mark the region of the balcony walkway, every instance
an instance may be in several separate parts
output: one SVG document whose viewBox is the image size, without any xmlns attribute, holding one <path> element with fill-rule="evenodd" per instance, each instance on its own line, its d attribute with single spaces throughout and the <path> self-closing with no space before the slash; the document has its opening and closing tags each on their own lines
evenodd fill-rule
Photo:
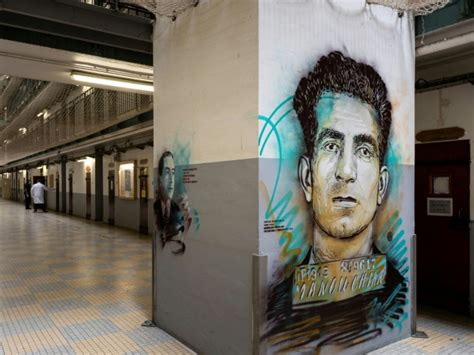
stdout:
<svg viewBox="0 0 474 355">
<path fill-rule="evenodd" d="M 33 213 L 20 204 L 0 199 L 0 354 L 43 354 L 126 353 L 193 354 L 190 350 L 160 329 L 141 327 L 141 323 L 151 317 L 151 239 L 141 239 L 137 233 L 78 218 L 52 213 Z"/>
</svg>

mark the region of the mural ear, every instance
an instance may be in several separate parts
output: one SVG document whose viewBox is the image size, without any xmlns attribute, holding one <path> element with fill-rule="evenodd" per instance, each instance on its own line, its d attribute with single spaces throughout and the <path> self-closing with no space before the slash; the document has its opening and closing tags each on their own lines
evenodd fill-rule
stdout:
<svg viewBox="0 0 474 355">
<path fill-rule="evenodd" d="M 302 154 L 299 161 L 298 171 L 298 175 L 305 197 L 306 201 L 309 202 L 312 200 L 312 180 L 311 167 L 311 163 L 310 159 L 306 156 Z"/>
<path fill-rule="evenodd" d="M 377 201 L 378 205 L 381 205 L 385 195 L 388 188 L 389 180 L 389 174 L 387 166 L 383 166 L 380 171 L 379 183 L 378 190 L 378 196 Z"/>
</svg>

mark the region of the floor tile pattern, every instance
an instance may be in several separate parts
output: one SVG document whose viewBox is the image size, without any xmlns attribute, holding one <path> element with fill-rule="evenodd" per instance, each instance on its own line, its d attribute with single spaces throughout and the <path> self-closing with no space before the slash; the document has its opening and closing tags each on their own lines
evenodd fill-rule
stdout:
<svg viewBox="0 0 474 355">
<path fill-rule="evenodd" d="M 27 211 L 19 204 L 0 199 L 0 354 L 118 354 L 122 353 L 145 354 L 194 354 L 191 350 L 160 329 L 141 327 L 141 323 L 151 317 L 151 241 L 134 232 L 74 217 L 58 214 Z"/>
<path fill-rule="evenodd" d="M 193 354 L 193 352 L 160 329 L 141 327 L 143 321 L 151 317 L 151 240 L 141 238 L 137 233 L 73 217 L 58 214 L 26 211 L 18 204 L 0 199 L 0 354 L 121 354 Z M 409 338 L 375 351 L 370 354 L 474 354 L 474 319 L 450 314 L 442 311 L 424 308 L 418 314 L 418 328 L 428 334 L 428 339 Z"/>
<path fill-rule="evenodd" d="M 417 330 L 425 332 L 428 335 L 428 339 L 411 337 L 372 352 L 369 354 L 374 355 L 421 354 L 474 354 L 474 318 L 470 318 L 466 316 L 458 315 L 443 311 L 427 307 L 420 307 L 417 320 Z"/>
</svg>

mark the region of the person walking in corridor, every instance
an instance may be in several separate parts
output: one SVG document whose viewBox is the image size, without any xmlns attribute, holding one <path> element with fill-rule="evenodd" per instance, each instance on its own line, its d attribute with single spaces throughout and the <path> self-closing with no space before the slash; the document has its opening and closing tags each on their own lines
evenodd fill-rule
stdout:
<svg viewBox="0 0 474 355">
<path fill-rule="evenodd" d="M 25 184 L 24 185 L 24 195 L 25 209 L 31 209 L 30 204 L 31 206 L 31 184 L 29 180 L 26 180 Z"/>
<path fill-rule="evenodd" d="M 32 186 L 31 191 L 31 195 L 33 199 L 34 212 L 37 212 L 37 209 L 40 208 L 44 211 L 42 212 L 47 212 L 44 195 L 47 189 L 43 183 L 39 180 Z"/>
</svg>

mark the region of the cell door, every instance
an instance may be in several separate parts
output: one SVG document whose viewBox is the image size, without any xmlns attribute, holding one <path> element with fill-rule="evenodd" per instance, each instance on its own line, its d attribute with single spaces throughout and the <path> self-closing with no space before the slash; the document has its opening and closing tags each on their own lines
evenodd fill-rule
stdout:
<svg viewBox="0 0 474 355">
<path fill-rule="evenodd" d="M 60 210 L 60 185 L 59 174 L 56 174 L 55 185 L 56 183 L 56 211 L 59 212 Z"/>
<path fill-rule="evenodd" d="M 73 215 L 73 175 L 71 172 L 68 177 L 69 189 L 69 200 L 68 213 L 69 215 Z"/>
<path fill-rule="evenodd" d="M 115 203 L 115 170 L 109 170 L 108 175 L 108 222 L 110 225 L 114 225 L 115 215 L 114 205 Z"/>
<path fill-rule="evenodd" d="M 19 186 L 20 186 L 19 181 L 19 174 L 17 170 L 15 173 L 15 201 L 20 201 Z"/>
<path fill-rule="evenodd" d="M 469 308 L 469 232 L 470 208 L 469 204 L 470 160 L 470 148 L 469 141 L 423 144 L 416 144 L 415 179 L 415 229 L 417 236 L 417 290 L 419 303 L 424 303 L 444 308 L 456 312 L 467 313 Z"/>
<path fill-rule="evenodd" d="M 148 177 L 147 168 L 140 168 L 139 181 L 140 214 L 140 220 L 139 231 L 144 234 L 148 234 Z"/>
<path fill-rule="evenodd" d="M 86 215 L 86 219 L 91 219 L 91 172 L 86 172 Z"/>
</svg>

